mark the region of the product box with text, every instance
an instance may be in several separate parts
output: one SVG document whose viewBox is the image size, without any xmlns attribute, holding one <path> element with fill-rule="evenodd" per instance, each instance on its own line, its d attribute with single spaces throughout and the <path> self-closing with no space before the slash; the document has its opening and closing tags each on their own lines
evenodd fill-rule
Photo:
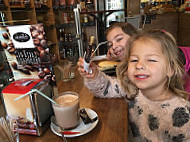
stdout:
<svg viewBox="0 0 190 142">
<path fill-rule="evenodd" d="M 14 99 L 25 94 L 33 89 L 37 89 L 42 92 L 49 97 L 52 97 L 53 95 L 52 87 L 55 87 L 55 76 L 53 71 L 53 67 L 51 62 L 49 50 L 45 36 L 44 28 L 42 24 L 35 24 L 31 25 L 25 25 L 3 26 L 0 27 L 0 47 L 1 51 L 6 56 L 2 60 L 1 64 L 8 64 L 12 75 L 12 79 L 2 90 L 2 100 L 3 100 L 6 112 L 8 118 L 14 119 L 19 128 L 19 132 L 23 134 L 41 135 L 47 123 L 45 123 L 50 121 L 50 117 L 53 113 L 50 101 L 41 96 L 37 93 L 33 93 L 16 101 Z M 0 78 L 5 74 L 0 74 Z"/>
</svg>

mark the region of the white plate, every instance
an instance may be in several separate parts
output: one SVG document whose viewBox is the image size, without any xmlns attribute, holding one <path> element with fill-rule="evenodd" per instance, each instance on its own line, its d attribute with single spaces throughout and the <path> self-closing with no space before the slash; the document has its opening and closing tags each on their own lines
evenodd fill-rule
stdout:
<svg viewBox="0 0 190 142">
<path fill-rule="evenodd" d="M 95 128 L 95 127 L 98 123 L 98 117 L 97 120 L 92 123 L 89 123 L 85 125 L 81 119 L 80 122 L 80 123 L 78 127 L 74 129 L 68 131 L 73 132 L 81 132 L 76 134 L 63 135 L 66 137 L 74 137 L 83 135 L 89 132 L 93 129 Z M 52 120 L 56 118 L 53 116 L 52 115 L 51 121 L 52 121 L 50 125 L 50 127 L 53 133 L 54 133 L 59 136 L 62 136 L 61 134 L 61 130 L 60 127 L 55 124 L 57 122 L 53 122 L 55 123 L 52 122 L 56 120 Z M 96 112 L 91 109 L 87 108 L 85 108 L 86 111 L 91 119 L 92 119 L 98 116 Z"/>
</svg>

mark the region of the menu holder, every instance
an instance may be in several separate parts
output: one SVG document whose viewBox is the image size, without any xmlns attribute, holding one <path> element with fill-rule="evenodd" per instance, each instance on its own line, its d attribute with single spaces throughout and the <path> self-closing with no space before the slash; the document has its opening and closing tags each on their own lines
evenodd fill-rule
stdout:
<svg viewBox="0 0 190 142">
<path fill-rule="evenodd" d="M 53 113 L 52 107 L 50 102 L 42 97 L 35 93 L 31 93 L 30 95 L 23 98 L 15 102 L 14 99 L 32 90 L 33 89 L 37 89 L 50 97 L 54 96 L 53 95 L 53 89 L 56 85 L 55 77 L 48 47 L 44 29 L 43 24 L 35 24 L 31 25 L 25 25 L 3 26 L 0 27 L 0 47 L 1 51 L 5 56 L 3 59 L 3 64 L 6 64 L 8 68 L 6 72 L 8 72 L 7 77 L 9 81 L 4 86 L 2 93 L 2 97 L 4 104 L 7 116 L 18 121 L 19 133 L 25 134 L 36 135 L 40 136 L 45 129 L 49 127 L 50 118 Z M 0 74 L 0 78 L 2 78 L 4 74 Z M 9 78 L 11 72 L 12 79 Z"/>
</svg>

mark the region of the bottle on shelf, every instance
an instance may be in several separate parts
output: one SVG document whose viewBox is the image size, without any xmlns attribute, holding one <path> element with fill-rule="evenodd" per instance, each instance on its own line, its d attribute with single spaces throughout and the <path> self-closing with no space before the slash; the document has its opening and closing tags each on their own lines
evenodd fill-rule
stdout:
<svg viewBox="0 0 190 142">
<path fill-rule="evenodd" d="M 20 6 L 21 5 L 21 1 L 19 0 L 15 0 L 15 6 Z"/>
<path fill-rule="evenodd" d="M 74 13 L 69 13 L 69 23 L 76 23 L 74 22 L 75 16 L 74 18 Z"/>
<path fill-rule="evenodd" d="M 68 7 L 67 5 L 68 9 L 74 9 L 75 5 L 75 0 L 68 0 Z"/>
<path fill-rule="evenodd" d="M 90 36 L 89 42 L 87 46 L 86 47 L 86 51 L 85 60 L 88 64 L 90 62 L 91 56 L 94 51 L 95 47 L 94 43 L 95 41 L 95 37 L 94 36 Z"/>
<path fill-rule="evenodd" d="M 66 9 L 67 8 L 67 4 L 66 0 L 59 0 L 59 7 L 62 9 Z"/>
<path fill-rule="evenodd" d="M 90 38 L 89 45 L 92 52 L 94 52 L 95 48 L 96 48 L 95 43 L 95 37 L 94 36 L 90 36 Z"/>
<path fill-rule="evenodd" d="M 80 0 L 80 4 L 81 12 L 85 12 L 85 8 L 86 10 L 85 5 L 85 0 Z"/>
<path fill-rule="evenodd" d="M 59 50 L 60 54 L 59 52 L 60 55 L 60 58 L 63 59 L 67 58 L 66 57 L 66 51 L 65 47 L 64 47 Z"/>
<path fill-rule="evenodd" d="M 59 39 L 61 42 L 64 41 L 64 29 L 62 28 L 59 29 L 60 38 Z"/>
<path fill-rule="evenodd" d="M 54 11 L 56 9 L 57 10 L 59 8 L 60 4 L 60 0 L 54 0 L 53 7 Z"/>
<path fill-rule="evenodd" d="M 40 8 L 41 6 L 41 0 L 36 0 L 34 1 L 35 5 L 35 8 Z"/>
<path fill-rule="evenodd" d="M 62 13 L 63 17 L 63 23 L 64 23 L 68 24 L 69 22 L 69 13 Z"/>
<path fill-rule="evenodd" d="M 90 12 L 94 11 L 94 4 L 92 0 L 87 0 L 85 4 L 85 11 Z"/>
<path fill-rule="evenodd" d="M 84 59 L 86 63 L 90 63 L 91 56 L 92 52 L 92 46 L 89 44 L 86 48 L 86 54 L 84 58 Z"/>
<path fill-rule="evenodd" d="M 47 9 L 47 0 L 36 0 L 34 1 L 35 5 L 35 8 L 40 8 Z"/>
<path fill-rule="evenodd" d="M 64 33 L 64 42 L 68 42 L 68 34 L 66 33 Z"/>
<path fill-rule="evenodd" d="M 69 57 L 73 57 L 74 55 L 72 47 L 67 47 L 67 55 L 68 59 Z"/>
<path fill-rule="evenodd" d="M 41 7 L 41 8 L 46 9 L 48 9 L 47 0 L 41 0 L 41 5 L 40 3 Z"/>
<path fill-rule="evenodd" d="M 89 19 L 88 14 L 84 14 L 83 17 L 83 21 L 82 25 L 84 26 L 88 26 L 89 24 Z"/>
<path fill-rule="evenodd" d="M 73 41 L 73 38 L 71 33 L 68 33 L 68 41 L 71 42 Z"/>
<path fill-rule="evenodd" d="M 82 39 L 84 43 L 86 43 L 87 39 L 86 35 L 85 30 L 86 29 L 82 28 Z"/>
<path fill-rule="evenodd" d="M 21 6 L 22 3 L 21 0 L 10 0 L 9 3 L 11 6 Z"/>
<path fill-rule="evenodd" d="M 89 25 L 91 26 L 95 26 L 95 18 L 91 15 L 87 16 L 89 17 Z"/>
<path fill-rule="evenodd" d="M 24 4 L 27 5 L 31 4 L 30 3 L 30 0 L 24 0 Z"/>
</svg>

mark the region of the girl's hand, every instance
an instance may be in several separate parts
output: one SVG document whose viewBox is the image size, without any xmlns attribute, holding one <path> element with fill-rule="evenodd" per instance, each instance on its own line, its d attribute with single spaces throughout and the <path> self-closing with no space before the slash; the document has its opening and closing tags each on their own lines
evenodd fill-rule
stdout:
<svg viewBox="0 0 190 142">
<path fill-rule="evenodd" d="M 92 73 L 89 73 L 84 70 L 84 59 L 81 57 L 80 57 L 77 63 L 79 73 L 81 73 L 79 74 L 85 78 L 92 79 L 98 74 L 98 69 L 95 63 L 93 62 L 90 63 L 90 68 L 92 69 Z"/>
</svg>

